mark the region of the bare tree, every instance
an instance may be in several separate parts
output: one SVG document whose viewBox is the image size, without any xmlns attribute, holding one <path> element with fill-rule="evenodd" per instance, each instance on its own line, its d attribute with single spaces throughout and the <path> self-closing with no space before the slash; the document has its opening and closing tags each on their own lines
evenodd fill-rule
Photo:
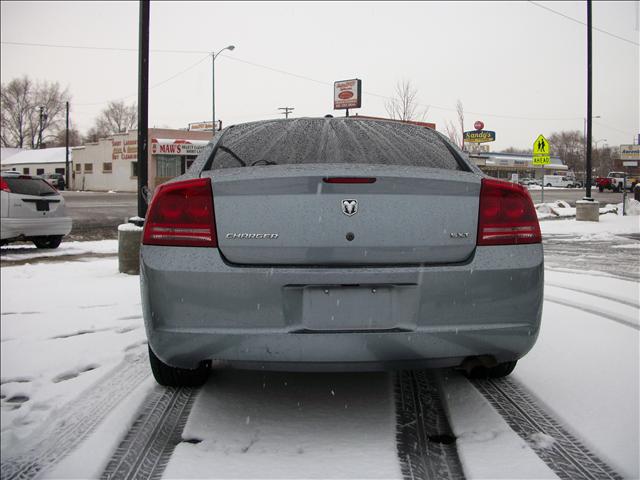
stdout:
<svg viewBox="0 0 640 480">
<path fill-rule="evenodd" d="M 457 119 L 458 126 L 454 121 L 448 121 L 445 126 L 446 133 L 451 142 L 457 145 L 459 145 L 462 150 L 464 150 L 464 111 L 462 103 L 458 98 L 456 105 Z"/>
<path fill-rule="evenodd" d="M 412 120 L 423 120 L 427 115 L 429 107 L 420 112 L 418 110 L 419 104 L 417 98 L 417 90 L 408 79 L 396 84 L 395 96 L 386 103 L 385 108 L 390 118 L 403 121 Z"/>
<path fill-rule="evenodd" d="M 531 150 L 524 149 L 520 149 L 516 147 L 509 147 L 499 152 L 502 153 L 506 153 L 525 154 L 532 154 Z"/>
<path fill-rule="evenodd" d="M 0 109 L 1 120 L 0 137 L 2 146 L 24 148 L 39 148 L 49 140 L 54 138 L 63 126 L 65 111 L 65 103 L 71 99 L 67 89 L 62 90 L 58 83 L 42 82 L 35 83 L 25 75 L 24 77 L 12 80 L 7 84 L 0 87 L 1 104 Z"/>
<path fill-rule="evenodd" d="M 458 121 L 460 128 L 460 147 L 463 151 L 464 149 L 464 110 L 463 105 L 460 99 L 458 99 L 456 105 L 456 109 L 458 117 Z"/>
<path fill-rule="evenodd" d="M 61 129 L 56 135 L 48 144 L 49 147 L 64 147 L 66 143 L 66 133 L 65 129 Z M 78 129 L 74 127 L 69 127 L 69 146 L 78 146 L 82 144 L 82 137 Z"/>
<path fill-rule="evenodd" d="M 583 172 L 585 167 L 584 148 L 584 135 L 578 130 L 566 131 L 554 132 L 548 137 L 551 155 L 559 156 L 564 163 L 574 172 Z"/>
<path fill-rule="evenodd" d="M 460 131 L 453 121 L 448 121 L 445 127 L 447 136 L 452 143 L 456 145 L 460 145 L 462 144 L 460 135 Z"/>
<path fill-rule="evenodd" d="M 82 138 L 82 143 L 97 143 L 101 138 L 105 138 L 109 136 L 109 132 L 99 130 L 97 126 L 92 126 Z"/>
<path fill-rule="evenodd" d="M 112 135 L 116 133 L 123 133 L 128 131 L 137 127 L 137 107 L 135 103 L 129 106 L 122 101 L 113 101 L 108 103 L 108 106 L 101 112 L 96 120 L 95 129 L 95 133 L 104 136 Z"/>
</svg>

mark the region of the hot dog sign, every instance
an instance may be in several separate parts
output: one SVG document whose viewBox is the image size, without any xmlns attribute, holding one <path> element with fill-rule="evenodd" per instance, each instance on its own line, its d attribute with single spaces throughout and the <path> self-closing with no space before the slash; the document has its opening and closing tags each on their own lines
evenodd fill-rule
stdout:
<svg viewBox="0 0 640 480">
<path fill-rule="evenodd" d="M 361 108 L 361 79 L 349 79 L 351 80 L 334 81 L 334 109 L 340 109 Z"/>
</svg>

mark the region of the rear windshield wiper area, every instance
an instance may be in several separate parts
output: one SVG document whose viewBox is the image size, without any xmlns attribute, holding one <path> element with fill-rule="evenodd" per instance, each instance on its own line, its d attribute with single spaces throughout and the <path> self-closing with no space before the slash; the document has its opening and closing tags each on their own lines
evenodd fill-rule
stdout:
<svg viewBox="0 0 640 480">
<path fill-rule="evenodd" d="M 277 165 L 277 162 L 269 160 L 264 159 L 260 159 L 251 163 L 251 166 L 264 165 Z"/>
</svg>

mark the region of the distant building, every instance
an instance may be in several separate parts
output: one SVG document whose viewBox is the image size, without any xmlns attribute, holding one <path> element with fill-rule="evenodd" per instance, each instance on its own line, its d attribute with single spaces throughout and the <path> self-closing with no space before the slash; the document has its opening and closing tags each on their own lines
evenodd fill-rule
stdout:
<svg viewBox="0 0 640 480">
<path fill-rule="evenodd" d="M 559 157 L 550 157 L 551 163 L 543 167 L 538 165 L 534 166 L 532 163 L 532 154 L 526 154 L 483 152 L 469 154 L 470 160 L 488 175 L 496 178 L 511 179 L 513 174 L 518 174 L 519 178 L 535 178 L 542 179 L 543 171 L 545 175 L 567 175 L 568 168 Z"/>
<path fill-rule="evenodd" d="M 137 153 L 138 155 L 137 130 L 125 133 L 117 134 L 93 143 L 73 148 L 74 162 L 72 188 L 78 190 L 112 191 L 137 192 L 138 170 Z M 193 131 L 149 128 L 148 133 L 148 185 L 151 190 L 170 179 L 183 174 L 212 138 L 211 131 Z"/>
<path fill-rule="evenodd" d="M 1 167 L 2 171 L 15 171 L 29 175 L 43 175 L 55 173 L 65 174 L 65 147 L 28 150 L 24 149 L 2 149 Z M 70 148 L 69 160 L 71 165 L 72 160 Z"/>
</svg>

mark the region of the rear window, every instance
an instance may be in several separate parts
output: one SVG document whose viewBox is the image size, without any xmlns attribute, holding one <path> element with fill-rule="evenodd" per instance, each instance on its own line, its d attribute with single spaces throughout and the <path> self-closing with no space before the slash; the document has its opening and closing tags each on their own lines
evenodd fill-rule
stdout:
<svg viewBox="0 0 640 480">
<path fill-rule="evenodd" d="M 3 179 L 8 185 L 12 193 L 22 194 L 24 195 L 41 196 L 56 195 L 59 193 L 43 179 L 35 178 L 23 178 L 17 177 L 13 178 L 8 176 L 3 177 Z"/>
<path fill-rule="evenodd" d="M 313 164 L 322 163 L 370 164 L 416 166 L 452 170 L 462 170 L 452 146 L 434 130 L 398 122 L 367 120 L 352 118 L 345 118 L 280 120 L 242 124 L 226 130 L 211 165 L 210 169 L 242 167 L 242 162 L 248 166 L 254 165 Z"/>
</svg>

